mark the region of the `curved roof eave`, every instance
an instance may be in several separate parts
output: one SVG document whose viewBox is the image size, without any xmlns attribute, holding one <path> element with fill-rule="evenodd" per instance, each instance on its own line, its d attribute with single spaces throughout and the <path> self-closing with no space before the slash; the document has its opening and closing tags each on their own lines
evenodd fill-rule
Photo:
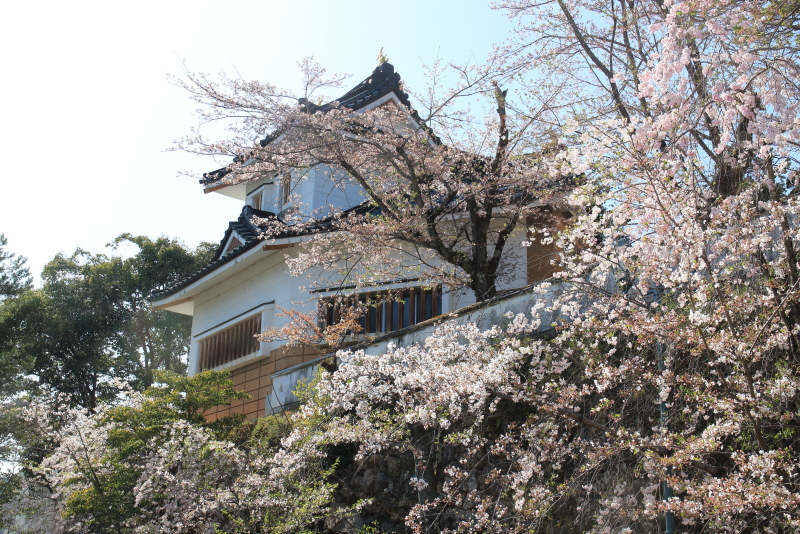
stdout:
<svg viewBox="0 0 800 534">
<path fill-rule="evenodd" d="M 268 251 L 283 248 L 287 245 L 301 242 L 313 233 L 327 232 L 332 231 L 333 219 L 327 218 L 316 222 L 313 227 L 307 228 L 302 231 L 290 232 L 276 236 L 272 241 L 266 241 L 261 238 L 259 228 L 252 221 L 253 215 L 262 217 L 275 214 L 254 209 L 245 205 L 239 218 L 231 222 L 211 262 L 202 269 L 173 286 L 154 293 L 148 299 L 152 306 L 158 309 L 168 308 L 179 300 L 192 296 L 186 292 L 190 290 L 195 291 L 202 284 L 213 276 L 226 265 L 244 256 L 251 257 L 260 244 L 262 250 Z M 222 250 L 233 228 L 243 229 L 248 227 L 248 231 L 240 234 L 248 240 L 230 251 Z M 344 211 L 340 216 L 346 216 L 351 213 L 367 213 L 375 209 L 367 201 L 359 205 Z"/>
</svg>

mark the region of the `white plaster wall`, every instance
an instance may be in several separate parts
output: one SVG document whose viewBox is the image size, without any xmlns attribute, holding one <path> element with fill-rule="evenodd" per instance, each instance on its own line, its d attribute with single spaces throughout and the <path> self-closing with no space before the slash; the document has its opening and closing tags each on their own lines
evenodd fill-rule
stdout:
<svg viewBox="0 0 800 534">
<path fill-rule="evenodd" d="M 253 264 L 233 274 L 217 273 L 227 278 L 196 296 L 194 303 L 194 315 L 192 331 L 192 347 L 190 353 L 190 372 L 197 372 L 197 341 L 213 332 L 208 329 L 221 329 L 235 323 L 231 319 L 258 306 L 274 303 L 268 313 L 264 312 L 262 323 L 263 328 L 271 326 L 281 327 L 288 322 L 288 318 L 275 316 L 281 308 L 299 310 L 311 314 L 316 313 L 317 300 L 329 293 L 312 294 L 301 285 L 313 289 L 313 282 L 306 277 L 293 277 L 286 271 L 285 254 L 298 254 L 299 246 L 289 248 L 272 251 L 254 250 Z M 498 285 L 500 290 L 521 287 L 527 283 L 526 251 L 522 244 L 526 237 L 525 229 L 522 225 L 506 245 L 505 261 L 501 268 L 505 273 Z M 450 291 L 444 287 L 442 306 L 445 313 L 471 305 L 476 302 L 474 295 L 470 290 Z M 261 355 L 284 343 L 276 341 L 262 344 Z M 328 281 L 320 280 L 324 287 Z M 245 362 L 237 361 L 235 366 Z M 309 180 L 309 184 L 314 185 L 313 180 Z M 308 191 L 315 191 L 313 186 Z M 394 285 L 385 287 L 400 287 Z"/>
<path fill-rule="evenodd" d="M 276 207 L 277 193 L 275 192 L 276 186 L 273 182 L 272 178 L 266 178 L 247 183 L 247 193 L 248 197 L 257 189 L 262 198 L 262 210 L 271 211 L 275 211 Z"/>
<path fill-rule="evenodd" d="M 309 313 L 316 312 L 316 300 L 306 291 L 300 289 L 305 280 L 291 276 L 287 271 L 284 256 L 287 250 L 259 251 L 259 257 L 256 263 L 227 278 L 195 298 L 189 370 L 193 373 L 198 371 L 197 350 L 197 342 L 214 331 L 235 324 L 231 319 L 258 306 L 273 303 L 263 318 L 261 327 L 282 326 L 288 322 L 288 318 L 274 316 L 279 312 L 279 308 L 300 310 Z M 268 354 L 270 350 L 284 343 L 278 341 L 261 344 L 261 354 Z"/>
<path fill-rule="evenodd" d="M 352 181 L 345 171 L 320 165 L 313 170 L 313 187 L 311 205 L 316 207 L 329 206 L 343 210 L 359 205 L 365 200 L 364 190 Z"/>
<path fill-rule="evenodd" d="M 353 207 L 364 201 L 363 189 L 347 178 L 347 174 L 339 169 L 334 169 L 326 165 L 321 165 L 308 169 L 295 169 L 292 173 L 291 195 L 295 208 L 308 215 L 314 213 L 317 218 L 327 217 L 330 211 L 322 208 L 330 206 L 336 209 L 343 210 Z M 278 213 L 287 208 L 282 204 L 280 178 L 266 178 L 247 183 L 247 191 L 248 195 L 260 187 L 264 186 L 263 202 L 262 209 Z"/>
</svg>

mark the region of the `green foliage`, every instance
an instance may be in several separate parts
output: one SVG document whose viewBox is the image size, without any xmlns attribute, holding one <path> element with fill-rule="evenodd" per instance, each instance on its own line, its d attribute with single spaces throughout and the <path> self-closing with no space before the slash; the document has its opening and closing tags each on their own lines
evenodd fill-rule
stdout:
<svg viewBox="0 0 800 534">
<path fill-rule="evenodd" d="M 33 385 L 71 395 L 79 405 L 94 410 L 99 399 L 114 395 L 107 383 L 113 375 L 127 376 L 126 367 L 114 359 L 108 340 L 113 334 L 116 314 L 111 302 L 92 286 L 73 279 L 57 282 L 47 277 L 44 288 L 28 292 L 5 303 L 5 328 L 14 342 L 6 354 L 24 363 L 27 368 L 19 371 L 35 374 L 39 380 Z"/>
<path fill-rule="evenodd" d="M 229 405 L 232 400 L 249 399 L 249 394 L 235 390 L 227 372 L 209 370 L 192 376 L 185 376 L 167 371 L 155 371 L 155 377 L 157 382 L 143 393 L 143 400 L 140 407 L 122 406 L 113 408 L 108 411 L 108 420 L 134 430 L 145 443 L 165 425 L 179 420 L 183 420 L 195 425 L 206 427 L 219 434 L 240 426 L 244 420 L 242 414 L 233 414 L 211 423 L 207 422 L 203 413 L 214 406 Z"/>
<path fill-rule="evenodd" d="M 10 297 L 16 296 L 31 287 L 31 279 L 29 269 L 24 266 L 26 259 L 4 250 L 4 248 L 7 244 L 7 238 L 2 234 L 0 234 L 0 302 Z"/>
<path fill-rule="evenodd" d="M 24 381 L 21 377 L 26 366 L 27 361 L 14 352 L 10 334 L 11 324 L 9 320 L 9 310 L 2 304 L 7 300 L 23 293 L 31 288 L 31 278 L 28 268 L 24 266 L 26 259 L 4 250 L 8 240 L 0 233 L 0 396 L 10 395 L 24 387 Z"/>
<path fill-rule="evenodd" d="M 164 369 L 178 373 L 185 372 L 184 356 L 188 352 L 191 317 L 151 309 L 147 296 L 194 273 L 210 259 L 210 247 L 204 244 L 195 251 L 188 250 L 176 241 L 163 237 L 153 240 L 147 237 L 124 234 L 110 244 L 115 251 L 126 245 L 136 246 L 137 252 L 127 257 L 92 253 L 79 249 L 69 256 L 58 254 L 42 271 L 43 287 L 6 300 L 0 307 L 0 363 L 10 363 L 0 366 L 0 395 L 14 390 L 42 388 L 71 395 L 76 403 L 93 411 L 100 400 L 111 398 L 116 392 L 109 382 L 113 376 L 127 381 L 138 391 L 153 385 L 154 370 Z M 25 383 L 20 377 L 36 374 L 38 381 Z"/>
<path fill-rule="evenodd" d="M 293 428 L 292 422 L 285 413 L 284 414 L 268 415 L 257 420 L 250 436 L 249 445 L 250 449 L 261 454 L 269 454 L 275 451 L 280 445 L 281 440 L 289 435 Z"/>
<path fill-rule="evenodd" d="M 152 384 L 154 370 L 163 369 L 178 372 L 185 372 L 185 365 L 181 357 L 188 352 L 191 318 L 180 314 L 152 310 L 146 298 L 153 292 L 175 284 L 204 266 L 210 259 L 209 246 L 201 246 L 194 252 L 188 250 L 177 241 L 162 237 L 155 240 L 142 236 L 123 234 L 110 243 L 114 251 L 133 244 L 139 251 L 131 257 L 94 255 L 78 250 L 69 258 L 58 256 L 48 267 L 54 275 L 63 280 L 70 277 L 81 279 L 98 290 L 109 300 L 115 311 L 115 331 L 108 341 L 112 350 L 128 367 L 128 379 L 135 388 L 144 389 Z"/>
<path fill-rule="evenodd" d="M 106 454 L 99 466 L 83 470 L 72 482 L 82 489 L 66 493 L 65 513 L 68 518 L 84 522 L 92 532 L 108 532 L 133 523 L 150 504 L 146 503 L 135 504 L 133 488 L 139 481 L 149 457 L 168 438 L 164 431 L 171 423 L 182 421 L 208 428 L 218 436 L 226 434 L 242 426 L 242 415 L 230 416 L 209 424 L 202 415 L 204 411 L 216 405 L 229 405 L 232 400 L 248 398 L 246 393 L 235 391 L 227 372 L 207 371 L 188 377 L 169 372 L 155 372 L 157 383 L 142 393 L 141 402 L 125 404 L 107 409 L 99 418 L 98 423 L 107 425 Z"/>
</svg>

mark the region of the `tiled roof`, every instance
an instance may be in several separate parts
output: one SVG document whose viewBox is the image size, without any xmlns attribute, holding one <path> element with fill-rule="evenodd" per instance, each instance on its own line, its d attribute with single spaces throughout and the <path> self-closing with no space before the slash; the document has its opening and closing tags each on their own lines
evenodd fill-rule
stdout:
<svg viewBox="0 0 800 534">
<path fill-rule="evenodd" d="M 403 91 L 401 85 L 401 78 L 390 63 L 383 63 L 374 69 L 371 75 L 338 99 L 319 106 L 309 102 L 304 99 L 300 99 L 299 103 L 305 107 L 309 112 L 326 112 L 337 107 L 358 110 L 365 107 L 391 92 L 393 92 L 404 105 L 410 108 L 408 94 Z M 204 174 L 200 181 L 201 185 L 208 185 L 218 181 L 228 174 L 228 168 L 224 167 Z M 260 141 L 262 148 L 277 138 L 278 134 L 268 136 Z"/>
<path fill-rule="evenodd" d="M 401 78 L 390 63 L 383 63 L 374 69 L 371 75 L 341 97 L 335 101 L 319 106 L 307 104 L 308 111 L 327 111 L 337 106 L 355 110 L 361 109 L 389 93 L 394 92 L 405 106 L 410 107 L 408 96 L 401 88 Z"/>
<path fill-rule="evenodd" d="M 234 253 L 240 248 L 249 245 L 254 242 L 258 241 L 258 236 L 263 232 L 266 227 L 265 225 L 256 225 L 253 221 L 254 216 L 260 219 L 276 218 L 275 214 L 271 212 L 255 209 L 245 204 L 240 215 L 235 221 L 231 221 L 212 259 L 212 262 L 218 261 L 228 255 Z M 236 232 L 242 242 L 239 246 L 228 251 L 224 249 L 230 237 L 233 232 Z"/>
<path fill-rule="evenodd" d="M 157 292 L 149 296 L 151 301 L 162 299 L 178 292 L 235 258 L 252 249 L 260 243 L 259 235 L 263 232 L 264 227 L 253 224 L 253 216 L 264 219 L 277 216 L 273 213 L 255 209 L 245 205 L 238 219 L 231 222 L 211 262 L 201 270 L 185 279 L 176 285 Z M 401 88 L 401 78 L 390 63 L 382 63 L 368 77 L 338 99 L 320 106 L 301 101 L 311 112 L 326 112 L 338 106 L 358 111 L 388 94 L 393 92 L 403 104 L 410 107 L 408 96 Z M 275 238 L 304 235 L 309 233 L 323 231 L 331 225 L 332 220 L 322 220 L 317 223 L 313 229 L 309 229 L 304 232 L 288 232 Z M 216 182 L 227 174 L 227 167 L 203 174 L 200 184 L 206 185 Z M 234 248 L 225 251 L 225 247 L 234 230 L 243 242 Z M 372 209 L 366 204 L 362 204 L 344 213 L 366 212 Z M 264 147 L 278 136 L 273 134 L 259 142 Z"/>
<path fill-rule="evenodd" d="M 231 221 L 219 245 L 211 262 L 202 269 L 173 286 L 155 292 L 147 299 L 152 302 L 168 297 L 187 287 L 237 257 L 261 244 L 267 244 L 260 237 L 267 225 L 256 225 L 253 221 L 254 217 L 265 219 L 277 217 L 274 213 L 255 209 L 245 204 L 240 215 L 235 221 Z M 319 221 L 312 227 L 307 227 L 300 231 L 288 231 L 273 237 L 277 239 L 301 236 L 328 231 L 334 221 L 330 217 Z M 341 216 L 345 217 L 351 214 L 365 214 L 375 210 L 367 201 L 358 206 L 345 210 Z M 230 250 L 225 250 L 225 246 L 234 230 L 243 241 L 241 244 Z"/>
</svg>

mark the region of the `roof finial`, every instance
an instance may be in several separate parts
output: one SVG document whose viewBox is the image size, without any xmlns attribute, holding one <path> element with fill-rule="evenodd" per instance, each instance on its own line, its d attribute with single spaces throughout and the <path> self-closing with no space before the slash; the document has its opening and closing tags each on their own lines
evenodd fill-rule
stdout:
<svg viewBox="0 0 800 534">
<path fill-rule="evenodd" d="M 379 66 L 387 62 L 388 61 L 388 57 L 383 53 L 383 48 L 382 46 L 377 57 L 378 64 Z"/>
</svg>

